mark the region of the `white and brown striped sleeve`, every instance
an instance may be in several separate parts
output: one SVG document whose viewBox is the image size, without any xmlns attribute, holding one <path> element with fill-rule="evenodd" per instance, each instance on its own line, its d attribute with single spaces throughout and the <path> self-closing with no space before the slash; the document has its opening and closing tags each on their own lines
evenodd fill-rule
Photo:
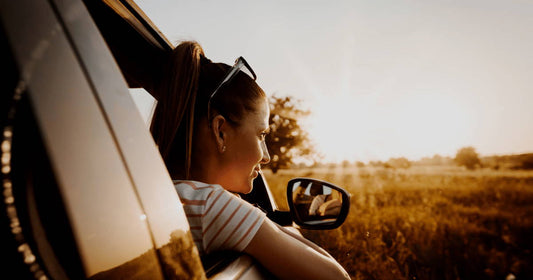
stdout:
<svg viewBox="0 0 533 280">
<path fill-rule="evenodd" d="M 193 237 L 201 253 L 208 253 L 221 250 L 232 250 L 243 251 L 255 235 L 266 217 L 265 213 L 238 197 L 225 190 L 220 185 L 209 185 L 201 183 L 188 181 L 181 181 L 180 186 L 176 185 L 188 219 Z"/>
<path fill-rule="evenodd" d="M 207 200 L 205 216 L 203 222 L 203 239 L 206 253 L 219 250 L 231 250 L 242 251 L 252 239 L 266 217 L 262 211 L 236 196 L 221 188 L 213 190 L 212 199 Z"/>
</svg>

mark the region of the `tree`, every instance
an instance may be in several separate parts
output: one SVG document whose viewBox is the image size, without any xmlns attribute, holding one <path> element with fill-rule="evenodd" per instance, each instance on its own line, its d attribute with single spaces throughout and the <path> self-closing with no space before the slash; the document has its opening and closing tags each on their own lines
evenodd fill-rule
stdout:
<svg viewBox="0 0 533 280">
<path fill-rule="evenodd" d="M 298 102 L 289 97 L 282 97 L 272 96 L 270 99 L 270 117 L 269 121 L 272 129 L 266 138 L 266 143 L 272 160 L 268 166 L 275 174 L 279 169 L 291 167 L 294 157 L 308 157 L 312 154 L 313 149 L 309 141 L 307 132 L 302 129 L 298 121 L 309 114 L 309 111 L 298 109 Z"/>
<path fill-rule="evenodd" d="M 465 166 L 467 169 L 472 170 L 474 169 L 481 164 L 478 153 L 476 152 L 475 148 L 471 147 L 466 147 L 459 149 L 454 159 L 455 162 L 460 166 Z"/>
<path fill-rule="evenodd" d="M 406 169 L 411 167 L 411 163 L 407 158 L 403 157 L 398 157 L 400 158 L 391 158 L 384 164 L 386 164 L 390 167 L 395 168 L 402 168 Z"/>
<path fill-rule="evenodd" d="M 347 168 L 350 167 L 351 163 L 351 162 L 347 160 L 343 160 L 342 163 L 341 162 L 343 168 Z"/>
</svg>

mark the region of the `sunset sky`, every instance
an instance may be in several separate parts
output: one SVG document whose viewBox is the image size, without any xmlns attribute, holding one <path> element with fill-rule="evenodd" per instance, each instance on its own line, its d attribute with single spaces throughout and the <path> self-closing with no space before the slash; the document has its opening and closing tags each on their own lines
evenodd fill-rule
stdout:
<svg viewBox="0 0 533 280">
<path fill-rule="evenodd" d="M 328 1 L 324 0 L 244 1 L 215 1 L 137 0 L 138 4 L 174 45 L 183 40 L 196 40 L 201 44 L 210 59 L 231 64 L 239 56 L 244 56 L 258 75 L 258 82 L 267 94 L 289 95 L 302 100 L 302 106 L 313 113 L 304 124 L 317 148 L 327 161 L 348 160 L 381 160 L 402 156 L 412 159 L 435 155 L 453 156 L 460 147 L 474 146 L 481 155 L 533 152 L 533 1 L 527 0 L 424 0 Z"/>
</svg>

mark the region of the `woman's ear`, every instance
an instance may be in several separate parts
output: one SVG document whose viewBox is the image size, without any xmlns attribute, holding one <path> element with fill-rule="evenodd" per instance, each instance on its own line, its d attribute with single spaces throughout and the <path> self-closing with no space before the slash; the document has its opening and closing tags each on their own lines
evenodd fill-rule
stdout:
<svg viewBox="0 0 533 280">
<path fill-rule="evenodd" d="M 216 146 L 217 144 L 217 149 L 220 153 L 224 153 L 226 149 L 227 132 L 227 128 L 228 128 L 227 122 L 223 116 L 222 115 L 218 115 L 212 120 L 211 125 L 211 130 L 215 140 Z"/>
</svg>

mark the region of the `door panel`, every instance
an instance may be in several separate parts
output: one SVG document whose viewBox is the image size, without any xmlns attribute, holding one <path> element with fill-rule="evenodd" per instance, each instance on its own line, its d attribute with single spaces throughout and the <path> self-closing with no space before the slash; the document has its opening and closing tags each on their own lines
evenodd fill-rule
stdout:
<svg viewBox="0 0 533 280">
<path fill-rule="evenodd" d="M 56 17 L 58 10 L 54 10 L 47 1 L 1 1 L 2 23 L 21 75 L 20 85 L 28 96 L 58 187 L 59 191 L 86 276 L 113 278 L 109 272 L 113 271 L 115 276 L 126 271 L 114 269 L 136 259 L 142 258 L 141 266 L 127 268 L 129 273 L 139 270 L 137 277 L 148 270 L 151 279 L 163 279 L 162 272 L 153 249 L 152 239 L 147 223 L 145 213 L 134 190 L 133 183 L 107 119 L 102 113 L 99 102 L 94 95 L 94 87 L 87 78 L 86 69 L 80 64 L 78 54 L 73 48 L 63 22 Z M 47 223 L 55 217 L 40 217 L 41 223 Z M 13 189 L 24 186 L 13 184 Z"/>
</svg>

